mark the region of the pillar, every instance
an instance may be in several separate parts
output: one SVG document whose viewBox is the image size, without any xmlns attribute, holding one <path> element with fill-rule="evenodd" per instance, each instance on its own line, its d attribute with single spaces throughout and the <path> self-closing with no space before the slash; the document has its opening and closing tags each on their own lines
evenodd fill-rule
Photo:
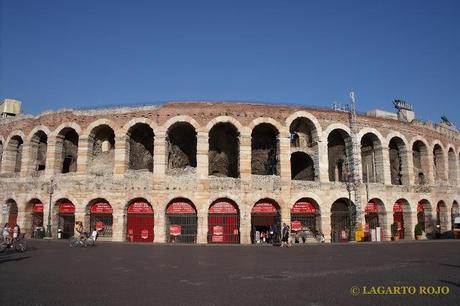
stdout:
<svg viewBox="0 0 460 306">
<path fill-rule="evenodd" d="M 127 146 L 128 148 L 127 142 L 126 135 L 123 135 L 119 137 L 116 137 L 115 142 L 115 148 L 114 165 L 114 169 L 113 171 L 114 177 L 123 177 L 124 174 L 126 170 L 127 160 Z"/>
<path fill-rule="evenodd" d="M 86 135 L 82 135 L 79 139 L 78 148 L 77 169 L 77 174 L 85 174 L 87 173 L 90 161 L 90 148 L 89 137 Z"/>
</svg>

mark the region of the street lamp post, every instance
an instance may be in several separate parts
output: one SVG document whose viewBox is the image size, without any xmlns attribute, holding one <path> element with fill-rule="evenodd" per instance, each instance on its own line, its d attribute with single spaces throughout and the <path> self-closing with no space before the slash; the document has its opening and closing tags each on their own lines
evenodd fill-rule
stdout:
<svg viewBox="0 0 460 306">
<path fill-rule="evenodd" d="M 46 233 L 46 237 L 50 238 L 52 237 L 51 230 L 51 210 L 52 200 L 52 196 L 54 192 L 55 186 L 54 181 L 52 178 L 50 181 L 50 184 L 48 188 L 49 197 L 49 201 L 48 218 L 47 229 Z"/>
</svg>

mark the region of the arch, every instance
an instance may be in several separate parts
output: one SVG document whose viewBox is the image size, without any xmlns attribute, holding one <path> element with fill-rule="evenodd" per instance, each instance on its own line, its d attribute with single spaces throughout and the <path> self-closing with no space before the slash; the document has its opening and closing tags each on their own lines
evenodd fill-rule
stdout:
<svg viewBox="0 0 460 306">
<path fill-rule="evenodd" d="M 25 213 L 23 232 L 27 237 L 36 238 L 41 238 L 44 233 L 44 214 L 43 216 L 44 205 L 42 201 L 38 198 L 31 198 L 26 204 L 24 213 Z"/>
<path fill-rule="evenodd" d="M 400 136 L 395 136 L 390 139 L 388 144 L 389 154 L 389 160 L 391 180 L 392 185 L 402 185 L 408 183 L 407 170 L 407 149 L 406 142 Z"/>
<path fill-rule="evenodd" d="M 340 198 L 335 200 L 331 206 L 331 242 L 345 242 L 349 241 L 353 239 L 352 234 L 356 216 L 356 208 L 353 202 L 346 198 Z"/>
<path fill-rule="evenodd" d="M 364 230 L 365 234 L 365 241 L 384 241 L 385 239 L 384 235 L 388 226 L 387 221 L 386 215 L 387 215 L 384 203 L 380 198 L 373 198 L 368 201 L 365 207 L 364 212 L 364 217 L 366 226 Z M 380 234 L 380 240 L 377 239 Z M 374 235 L 372 233 L 374 229 Z"/>
<path fill-rule="evenodd" d="M 10 198 L 5 201 L 7 221 L 5 223 L 7 222 L 9 224 L 10 228 L 12 228 L 17 224 L 18 218 L 18 207 L 17 203 L 14 199 Z"/>
<path fill-rule="evenodd" d="M 209 131 L 208 167 L 209 175 L 224 176 L 238 178 L 239 176 L 239 151 L 240 147 L 239 140 L 240 135 L 237 127 L 230 122 L 217 122 Z"/>
<path fill-rule="evenodd" d="M 410 205 L 408 201 L 404 198 L 400 198 L 394 203 L 393 208 L 393 217 L 392 234 L 392 238 L 396 240 L 403 239 L 412 239 L 412 217 L 411 219 L 412 214 Z"/>
<path fill-rule="evenodd" d="M 141 122 L 137 122 L 130 126 L 126 134 L 126 138 L 127 146 L 126 144 L 127 156 L 127 168 L 131 170 L 148 170 L 149 172 L 153 172 L 154 139 L 154 132 L 150 125 L 146 123 Z"/>
<path fill-rule="evenodd" d="M 454 200 L 451 207 L 451 224 L 452 230 L 454 229 L 455 219 L 455 218 L 460 217 L 460 208 L 458 202 L 455 200 Z"/>
<path fill-rule="evenodd" d="M 427 176 L 428 178 L 429 166 L 428 168 L 429 162 L 429 158 L 428 147 L 424 141 L 418 139 L 413 141 L 412 146 L 413 165 L 414 181 L 417 185 L 423 185 L 428 183 Z"/>
<path fill-rule="evenodd" d="M 10 135 L 7 142 L 6 146 L 6 150 L 3 163 L 3 167 L 5 172 L 14 173 L 18 173 L 21 171 L 22 163 L 23 147 L 24 143 L 23 141 L 24 137 L 22 132 L 20 133 L 15 133 Z"/>
<path fill-rule="evenodd" d="M 186 171 L 187 168 L 196 168 L 197 164 L 197 134 L 195 126 L 186 121 L 177 121 L 171 125 L 170 125 L 166 133 L 166 151 L 167 169 L 168 173 L 174 174 L 180 171 Z"/>
<path fill-rule="evenodd" d="M 305 149 L 310 148 L 317 144 L 320 138 L 318 132 L 317 127 L 313 121 L 306 117 L 298 117 L 291 122 L 289 126 L 289 132 L 291 136 L 291 147 L 295 147 Z M 293 135 L 297 136 L 294 139 Z"/>
<path fill-rule="evenodd" d="M 235 244 L 240 243 L 239 225 L 240 223 L 240 212 L 237 203 L 228 198 L 220 198 L 210 203 L 208 211 L 208 243 L 230 243 Z"/>
<path fill-rule="evenodd" d="M 176 116 L 166 121 L 163 125 L 163 129 L 167 131 L 168 130 L 175 124 L 180 122 L 187 123 L 192 126 L 195 131 L 199 131 L 201 128 L 200 124 L 193 118 L 187 115 L 179 115 L 181 116 Z"/>
<path fill-rule="evenodd" d="M 104 198 L 96 198 L 90 201 L 86 206 L 85 225 L 86 229 L 89 224 L 89 232 L 96 230 L 99 232 L 99 236 L 105 238 L 112 238 L 113 230 L 113 209 L 110 203 Z"/>
<path fill-rule="evenodd" d="M 89 163 L 88 172 L 91 174 L 102 175 L 109 174 L 113 172 L 114 165 L 115 151 L 115 143 L 116 139 L 114 130 L 111 126 L 104 123 L 97 125 L 92 129 L 90 131 L 88 138 L 89 147 L 88 148 L 88 157 Z M 101 120 L 108 121 L 108 120 L 101 119 Z"/>
<path fill-rule="evenodd" d="M 214 126 L 219 123 L 228 123 L 232 125 L 237 129 L 238 133 L 242 133 L 245 129 L 241 123 L 236 119 L 232 117 L 228 116 L 218 116 L 209 121 L 205 127 L 204 130 L 209 133 Z"/>
<path fill-rule="evenodd" d="M 280 207 L 278 203 L 274 200 L 270 198 L 264 198 L 257 201 L 253 206 L 251 210 L 251 239 L 252 243 L 260 243 L 269 242 L 268 238 L 270 238 L 270 232 L 276 233 L 280 233 L 281 229 L 281 224 Z M 276 239 L 276 235 L 270 239 Z"/>
<path fill-rule="evenodd" d="M 276 120 L 272 118 L 268 117 L 259 117 L 251 121 L 251 122 L 248 126 L 249 129 L 253 131 L 258 125 L 264 124 L 268 124 L 274 126 L 276 130 L 280 133 L 284 130 L 284 127 Z"/>
<path fill-rule="evenodd" d="M 307 153 L 301 152 L 295 152 L 291 154 L 290 162 L 291 164 L 291 179 L 294 180 L 315 181 L 316 176 L 315 173 L 315 169 L 313 160 Z"/>
<path fill-rule="evenodd" d="M 139 124 L 143 124 L 147 125 L 155 132 L 158 128 L 157 124 L 153 121 L 147 118 L 143 117 L 137 117 L 128 121 L 119 131 L 120 135 L 128 135 L 130 130 L 136 125 Z"/>
<path fill-rule="evenodd" d="M 61 233 L 61 238 L 66 239 L 70 238 L 74 236 L 75 222 L 75 205 L 72 201 L 67 198 L 59 198 L 55 202 L 53 206 L 53 211 L 52 232 L 53 236 L 57 235 L 59 229 Z"/>
<path fill-rule="evenodd" d="M 31 137 L 29 142 L 30 144 L 29 151 L 30 149 L 30 168 L 33 172 L 37 172 L 45 170 L 46 166 L 47 151 L 48 145 L 48 137 L 46 133 L 42 130 L 37 130 Z"/>
<path fill-rule="evenodd" d="M 101 119 L 96 120 L 89 124 L 85 130 L 83 134 L 87 136 L 91 137 L 91 135 L 94 131 L 96 129 L 101 126 L 107 126 L 114 131 L 116 130 L 115 127 L 116 126 L 114 122 L 111 120 L 105 118 L 101 118 Z"/>
<path fill-rule="evenodd" d="M 127 202 L 126 207 L 126 221 L 127 231 L 126 229 L 127 237 L 126 235 L 127 241 L 136 242 L 154 242 L 154 211 L 152 205 L 144 198 L 135 198 Z"/>
<path fill-rule="evenodd" d="M 274 124 L 263 122 L 253 128 L 251 135 L 251 173 L 257 175 L 279 175 L 280 171 L 279 154 L 280 156 L 279 137 L 279 130 Z"/>
<path fill-rule="evenodd" d="M 50 134 L 50 138 L 53 138 L 59 135 L 62 131 L 62 130 L 66 129 L 66 128 L 75 130 L 75 131 L 79 136 L 82 132 L 82 130 L 81 126 L 74 122 L 63 122 Z"/>
<path fill-rule="evenodd" d="M 60 130 L 56 130 L 57 132 L 55 139 L 55 158 L 55 171 L 59 173 L 63 173 L 76 172 L 77 170 L 78 149 L 79 143 L 79 137 L 78 130 L 71 126 L 65 125 Z"/>
<path fill-rule="evenodd" d="M 197 243 L 197 210 L 195 204 L 190 199 L 183 197 L 177 197 L 171 200 L 170 200 L 165 209 L 166 217 L 166 232 L 167 242 L 172 243 Z"/>
<path fill-rule="evenodd" d="M 360 139 L 361 164 L 362 170 L 362 176 L 363 182 L 380 183 L 384 183 L 384 179 L 383 175 L 384 169 L 384 164 L 382 146 L 382 142 L 378 135 L 372 132 L 366 132 Z"/>
<path fill-rule="evenodd" d="M 348 164 L 348 159 L 350 155 L 351 145 L 351 139 L 349 133 L 343 129 L 338 128 L 329 132 L 327 139 L 328 153 L 329 181 L 337 181 L 344 182 L 348 180 L 349 171 Z"/>
<path fill-rule="evenodd" d="M 291 220 L 291 229 L 295 238 L 295 242 L 298 243 L 302 242 L 304 243 L 310 239 L 308 238 L 315 238 L 316 234 L 322 232 L 321 227 L 321 216 L 320 207 L 316 200 L 310 197 L 304 197 L 297 200 L 292 206 L 290 210 Z"/>
<path fill-rule="evenodd" d="M 445 234 L 449 229 L 449 223 L 446 203 L 442 200 L 440 200 L 437 204 L 437 208 L 436 213 L 437 211 L 436 224 L 437 229 L 436 233 L 438 237 L 439 238 Z"/>
<path fill-rule="evenodd" d="M 285 123 L 286 127 L 290 127 L 292 125 L 293 121 L 297 120 L 299 118 L 304 118 L 310 121 L 313 125 L 315 130 L 316 130 L 316 134 L 317 140 L 321 139 L 322 135 L 322 129 L 320 124 L 316 117 L 310 113 L 309 113 L 305 111 L 296 111 L 290 115 L 286 118 Z"/>
<path fill-rule="evenodd" d="M 433 169 L 435 182 L 440 182 L 444 180 L 446 176 L 445 175 L 445 151 L 441 143 L 434 143 L 432 152 L 433 154 Z"/>
<path fill-rule="evenodd" d="M 448 150 L 448 178 L 449 182 L 452 186 L 456 186 L 457 185 L 458 165 L 457 156 L 452 146 Z"/>
<path fill-rule="evenodd" d="M 426 233 L 427 237 L 431 237 L 434 232 L 435 226 L 432 214 L 432 208 L 431 204 L 429 200 L 424 198 L 419 201 L 417 205 L 417 223 L 421 225 L 424 232 Z"/>
</svg>

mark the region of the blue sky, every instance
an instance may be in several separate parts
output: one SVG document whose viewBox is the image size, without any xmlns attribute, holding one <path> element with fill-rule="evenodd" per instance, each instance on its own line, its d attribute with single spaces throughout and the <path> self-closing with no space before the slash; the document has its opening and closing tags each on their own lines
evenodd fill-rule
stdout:
<svg viewBox="0 0 460 306">
<path fill-rule="evenodd" d="M 413 104 L 418 118 L 437 121 L 444 113 L 460 127 L 460 1 L 205 1 L 20 1 L 0 1 L 0 99 L 10 97 L 23 101 L 23 112 L 35 114 L 51 109 L 119 104 L 133 104 L 177 100 L 231 100 L 328 106 L 335 100 L 346 104 L 349 90 L 355 90 L 358 101 L 358 111 L 364 111 L 376 108 L 392 110 L 392 99 L 402 98 Z"/>
</svg>

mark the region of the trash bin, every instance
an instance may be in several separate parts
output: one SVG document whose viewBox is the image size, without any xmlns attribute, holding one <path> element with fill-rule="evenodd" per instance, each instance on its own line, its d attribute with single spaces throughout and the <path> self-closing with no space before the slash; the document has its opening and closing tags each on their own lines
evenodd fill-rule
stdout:
<svg viewBox="0 0 460 306">
<path fill-rule="evenodd" d="M 58 239 L 62 239 L 62 229 L 58 229 L 57 236 Z"/>
<path fill-rule="evenodd" d="M 37 239 L 43 239 L 45 235 L 45 231 L 43 227 L 36 227 L 34 233 L 34 238 Z"/>
</svg>

